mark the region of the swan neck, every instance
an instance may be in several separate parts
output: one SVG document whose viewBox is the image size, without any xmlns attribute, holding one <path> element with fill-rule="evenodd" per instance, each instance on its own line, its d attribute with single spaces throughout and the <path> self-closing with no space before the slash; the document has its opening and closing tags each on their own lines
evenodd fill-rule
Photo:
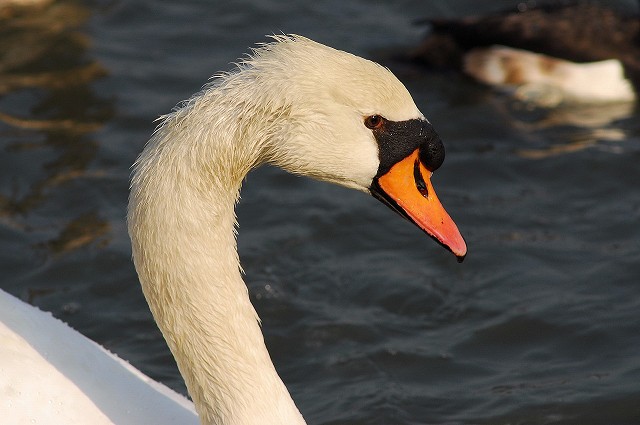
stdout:
<svg viewBox="0 0 640 425">
<path fill-rule="evenodd" d="M 134 168 L 128 218 L 134 261 L 144 293 L 154 317 L 173 354 L 203 423 L 220 425 L 243 424 L 304 424 L 302 417 L 275 369 L 265 346 L 257 315 L 250 301 L 247 288 L 242 279 L 236 246 L 234 206 L 238 198 L 242 180 L 250 169 L 260 162 L 262 140 L 254 136 L 255 131 L 243 127 L 230 116 L 215 110 L 193 110 L 199 106 L 197 101 L 168 117 L 144 150 Z M 218 121 L 214 132 L 204 124 L 203 116 L 215 116 Z"/>
</svg>

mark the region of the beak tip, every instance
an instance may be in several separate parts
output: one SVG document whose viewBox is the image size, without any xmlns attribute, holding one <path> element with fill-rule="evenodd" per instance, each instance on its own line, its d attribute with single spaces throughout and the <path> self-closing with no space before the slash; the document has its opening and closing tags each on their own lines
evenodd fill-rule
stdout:
<svg viewBox="0 0 640 425">
<path fill-rule="evenodd" d="M 457 243 L 453 243 L 450 245 L 444 245 L 456 256 L 458 263 L 462 263 L 466 257 L 467 253 L 467 248 L 466 243 L 460 234 Z"/>
</svg>

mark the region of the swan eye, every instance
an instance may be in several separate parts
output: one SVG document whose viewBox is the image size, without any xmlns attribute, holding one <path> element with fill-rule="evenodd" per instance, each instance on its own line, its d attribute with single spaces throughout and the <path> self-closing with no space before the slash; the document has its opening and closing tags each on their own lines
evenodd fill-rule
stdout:
<svg viewBox="0 0 640 425">
<path fill-rule="evenodd" d="M 373 130 L 373 129 L 377 129 L 381 128 L 385 120 L 382 116 L 378 115 L 372 115 L 366 117 L 364 122 L 366 127 Z"/>
</svg>

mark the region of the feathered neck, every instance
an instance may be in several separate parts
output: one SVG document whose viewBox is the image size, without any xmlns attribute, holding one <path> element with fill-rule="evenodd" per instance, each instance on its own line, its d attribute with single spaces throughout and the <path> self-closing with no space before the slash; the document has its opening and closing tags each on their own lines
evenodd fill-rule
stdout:
<svg viewBox="0 0 640 425">
<path fill-rule="evenodd" d="M 247 289 L 242 279 L 236 246 L 234 209 L 244 175 L 267 156 L 268 144 L 278 133 L 280 111 L 277 105 L 270 105 L 273 110 L 258 109 L 240 95 L 248 90 L 236 89 L 237 96 L 229 95 L 233 85 L 213 85 L 192 99 L 180 109 L 166 117 L 135 165 L 130 197 L 128 221 L 135 265 L 149 306 L 173 354 L 204 424 L 304 424 L 303 419 L 274 368 L 265 346 L 256 313 L 250 302 Z"/>
</svg>

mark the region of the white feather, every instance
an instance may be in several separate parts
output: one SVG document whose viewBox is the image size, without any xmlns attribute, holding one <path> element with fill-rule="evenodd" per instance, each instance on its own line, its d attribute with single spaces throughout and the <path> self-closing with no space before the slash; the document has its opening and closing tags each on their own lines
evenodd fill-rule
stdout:
<svg viewBox="0 0 640 425">
<path fill-rule="evenodd" d="M 164 386 L 148 378 L 132 366 L 80 334 L 50 315 L 24 303 L 0 290 L 0 423 L 7 424 L 76 425 L 89 423 L 93 425 L 112 424 L 197 424 L 198 420 L 191 402 Z"/>
</svg>

